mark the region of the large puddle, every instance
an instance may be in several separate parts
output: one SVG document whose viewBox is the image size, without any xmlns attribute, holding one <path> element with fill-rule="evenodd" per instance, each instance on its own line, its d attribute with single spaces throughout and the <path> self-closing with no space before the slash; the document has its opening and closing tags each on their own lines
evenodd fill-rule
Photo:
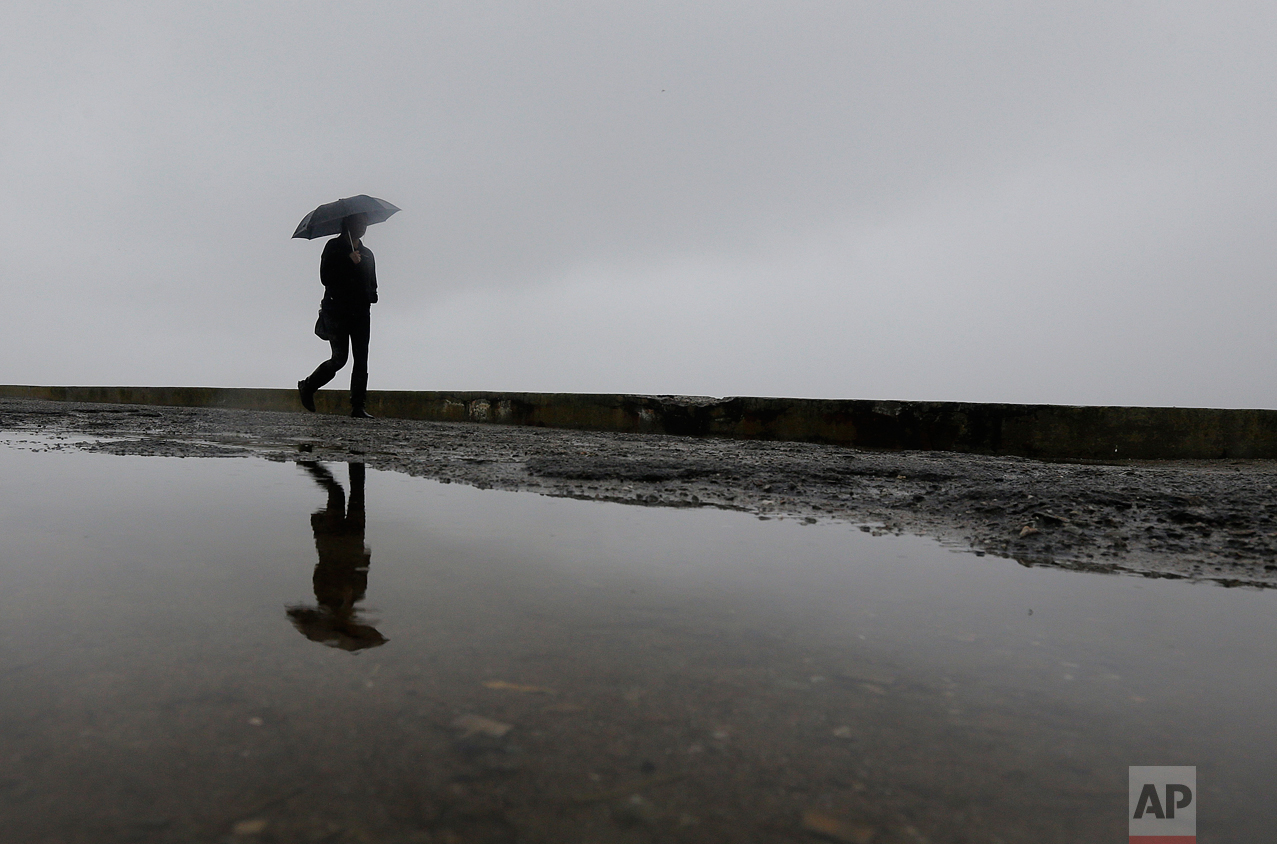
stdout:
<svg viewBox="0 0 1277 844">
<path fill-rule="evenodd" d="M 602 841 L 1101 842 L 1125 836 L 1127 765 L 1197 765 L 1199 830 L 1204 840 L 1263 840 L 1277 823 L 1270 787 L 1277 779 L 1277 642 L 1273 593 L 1200 584 L 1033 569 L 907 537 L 874 537 L 843 525 L 766 521 L 725 511 L 656 509 L 479 490 L 339 464 L 292 465 L 253 460 L 144 458 L 0 448 L 0 839 L 26 842 L 237 841 L 340 842 Z"/>
</svg>

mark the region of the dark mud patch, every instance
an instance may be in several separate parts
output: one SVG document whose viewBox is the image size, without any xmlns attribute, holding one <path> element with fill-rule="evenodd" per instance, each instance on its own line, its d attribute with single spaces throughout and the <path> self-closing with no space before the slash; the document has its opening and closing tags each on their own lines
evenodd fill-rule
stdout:
<svg viewBox="0 0 1277 844">
<path fill-rule="evenodd" d="M 254 453 L 244 447 L 233 447 L 197 442 L 177 444 L 169 440 L 146 438 L 117 440 L 93 443 L 83 443 L 79 447 L 86 451 L 121 455 L 144 456 L 198 457 L 241 457 Z"/>
<path fill-rule="evenodd" d="M 715 470 L 712 464 L 691 465 L 671 462 L 605 459 L 592 459 L 584 457 L 536 457 L 528 460 L 525 465 L 529 474 L 540 477 L 574 480 L 655 482 L 702 477 L 714 474 Z"/>
</svg>

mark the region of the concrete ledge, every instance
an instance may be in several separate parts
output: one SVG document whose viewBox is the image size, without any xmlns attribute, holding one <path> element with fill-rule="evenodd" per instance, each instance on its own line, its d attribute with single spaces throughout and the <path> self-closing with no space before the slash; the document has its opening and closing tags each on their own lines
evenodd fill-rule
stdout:
<svg viewBox="0 0 1277 844">
<path fill-rule="evenodd" d="M 367 407 L 375 415 L 388 418 L 487 423 L 603 431 L 812 442 L 885 450 L 939 450 L 1063 460 L 1277 458 L 1277 410 L 1100 407 L 737 397 L 727 398 L 585 394 L 371 391 Z M 0 397 L 69 401 L 304 412 L 294 390 L 179 387 L 84 387 L 0 386 Z M 348 413 L 345 391 L 320 391 L 315 401 L 320 413 Z"/>
</svg>

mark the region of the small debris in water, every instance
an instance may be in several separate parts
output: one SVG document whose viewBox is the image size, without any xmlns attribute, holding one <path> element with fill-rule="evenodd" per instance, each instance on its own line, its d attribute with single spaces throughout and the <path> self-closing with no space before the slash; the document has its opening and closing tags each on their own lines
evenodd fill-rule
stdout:
<svg viewBox="0 0 1277 844">
<path fill-rule="evenodd" d="M 613 818 L 619 825 L 627 827 L 650 825 L 659 819 L 659 814 L 655 806 L 640 794 L 631 795 L 613 808 L 612 814 Z"/>
<path fill-rule="evenodd" d="M 686 774 L 678 773 L 668 773 L 661 775 L 653 776 L 621 785 L 604 791 L 577 795 L 569 798 L 571 802 L 581 804 L 604 803 L 628 797 L 632 800 L 634 796 L 641 796 L 640 792 L 654 788 L 678 782 L 686 778 Z M 595 780 L 597 775 L 591 774 L 591 779 Z"/>
<path fill-rule="evenodd" d="M 822 811 L 808 809 L 802 813 L 802 828 L 806 831 L 827 839 L 848 844 L 871 844 L 876 834 L 876 829 L 869 825 L 851 822 Z"/>
<path fill-rule="evenodd" d="M 500 738 L 507 734 L 514 727 L 496 720 L 473 714 L 465 714 L 455 719 L 451 724 L 455 729 L 462 730 L 466 736 L 480 734 Z"/>
<path fill-rule="evenodd" d="M 245 837 L 258 835 L 265 831 L 268 825 L 268 820 L 260 818 L 242 820 L 234 824 L 232 828 L 232 835 L 239 837 Z"/>
<path fill-rule="evenodd" d="M 507 682 L 500 680 L 492 680 L 483 682 L 483 686 L 489 689 L 497 690 L 512 691 L 521 693 L 555 695 L 554 691 L 548 688 L 532 685 L 527 685 Z"/>
</svg>

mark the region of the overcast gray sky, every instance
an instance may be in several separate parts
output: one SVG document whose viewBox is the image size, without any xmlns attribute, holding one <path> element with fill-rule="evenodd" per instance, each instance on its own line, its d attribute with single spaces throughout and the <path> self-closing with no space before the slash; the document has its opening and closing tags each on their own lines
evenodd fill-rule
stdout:
<svg viewBox="0 0 1277 844">
<path fill-rule="evenodd" d="M 1277 407 L 1274 358 L 1277 6 L 1269 2 L 666 2 L 92 3 L 7 1 L 0 36 L 0 229 L 5 231 L 0 383 L 291 386 L 327 355 L 311 331 L 322 290 L 316 273 L 322 243 L 289 239 L 300 218 L 317 204 L 361 192 L 383 197 L 404 210 L 366 236 L 377 256 L 382 302 L 375 306 L 369 387 L 1266 407 Z"/>
</svg>

